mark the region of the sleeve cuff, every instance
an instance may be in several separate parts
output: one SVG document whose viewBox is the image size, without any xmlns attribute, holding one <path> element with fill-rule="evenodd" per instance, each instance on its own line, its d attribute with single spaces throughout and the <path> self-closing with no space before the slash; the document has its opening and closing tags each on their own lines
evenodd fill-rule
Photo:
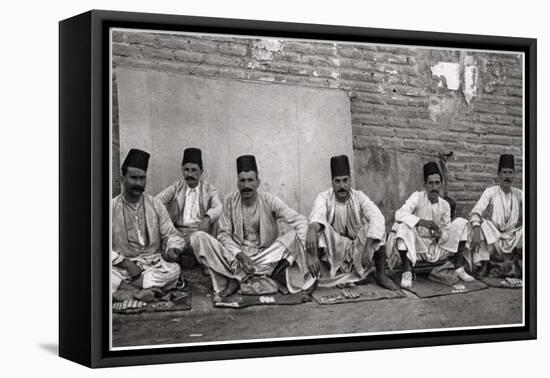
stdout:
<svg viewBox="0 0 550 378">
<path fill-rule="evenodd" d="M 309 224 L 316 223 L 320 224 L 322 227 L 320 231 L 322 231 L 325 227 L 326 229 L 327 222 L 325 220 L 321 219 L 311 219 L 308 223 L 308 227 L 309 225 Z"/>
<path fill-rule="evenodd" d="M 184 239 L 177 236 L 169 238 L 166 244 L 166 250 L 174 248 L 177 249 L 183 250 L 185 247 L 185 241 Z"/>
<path fill-rule="evenodd" d="M 409 226 L 410 228 L 414 228 L 421 218 L 412 214 L 403 217 L 402 222 Z"/>
<path fill-rule="evenodd" d="M 383 242 L 385 238 L 384 237 L 384 233 L 376 232 L 368 232 L 367 234 L 367 238 L 375 240 L 379 240 L 379 241 Z"/>
</svg>

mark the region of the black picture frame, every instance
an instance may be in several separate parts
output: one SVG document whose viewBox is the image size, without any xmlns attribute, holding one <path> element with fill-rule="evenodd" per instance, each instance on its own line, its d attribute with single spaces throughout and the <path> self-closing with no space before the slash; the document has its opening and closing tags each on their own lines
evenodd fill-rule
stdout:
<svg viewBox="0 0 550 378">
<path fill-rule="evenodd" d="M 537 206 L 536 183 L 536 112 L 537 39 L 441 33 L 288 23 L 93 10 L 59 22 L 59 156 L 60 160 L 59 299 L 59 356 L 90 367 L 102 367 L 273 356 L 488 342 L 535 339 L 537 334 L 536 273 L 536 212 Z M 517 51 L 525 54 L 525 196 L 526 222 L 525 249 L 531 252 L 525 255 L 525 325 L 520 327 L 414 333 L 284 341 L 272 341 L 249 344 L 227 344 L 184 347 L 151 348 L 117 351 L 109 351 L 109 314 L 111 310 L 106 300 L 110 292 L 108 276 L 109 220 L 110 193 L 109 94 L 109 31 L 111 27 L 279 37 L 441 47 Z"/>
</svg>

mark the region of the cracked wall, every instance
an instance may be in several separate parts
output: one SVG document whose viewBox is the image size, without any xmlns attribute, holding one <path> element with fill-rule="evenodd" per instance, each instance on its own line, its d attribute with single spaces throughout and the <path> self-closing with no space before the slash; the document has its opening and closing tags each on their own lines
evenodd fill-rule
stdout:
<svg viewBox="0 0 550 378">
<path fill-rule="evenodd" d="M 374 198 L 387 217 L 393 218 L 393 210 L 410 192 L 421 185 L 421 164 L 437 158 L 439 154 L 453 153 L 447 162 L 449 194 L 458 201 L 457 213 L 465 215 L 486 186 L 495 182 L 498 157 L 501 153 L 514 153 L 518 166 L 518 177 L 521 177 L 523 108 L 522 56 L 515 53 L 503 53 L 398 47 L 360 44 L 248 38 L 226 38 L 222 36 L 175 35 L 118 31 L 113 34 L 113 66 L 196 76 L 341 89 L 349 95 L 356 177 L 356 186 Z M 113 169 L 118 170 L 117 102 L 114 95 Z M 119 183 L 114 181 L 113 192 L 118 193 Z M 113 82 L 116 93 L 116 77 Z"/>
</svg>

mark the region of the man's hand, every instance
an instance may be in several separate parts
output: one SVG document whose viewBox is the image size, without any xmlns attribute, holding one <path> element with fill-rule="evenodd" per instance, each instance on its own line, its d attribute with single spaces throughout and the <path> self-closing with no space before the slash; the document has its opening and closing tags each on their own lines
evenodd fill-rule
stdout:
<svg viewBox="0 0 550 378">
<path fill-rule="evenodd" d="M 320 274 L 321 264 L 319 260 L 319 257 L 315 254 L 306 253 L 306 263 L 309 270 L 311 274 L 315 277 L 319 277 Z"/>
<path fill-rule="evenodd" d="M 321 229 L 321 225 L 317 223 L 311 223 L 308 228 L 306 239 L 306 263 L 310 272 L 314 277 L 318 277 L 320 274 L 321 264 L 319 260 L 318 253 L 318 235 Z"/>
<path fill-rule="evenodd" d="M 125 259 L 118 265 L 121 267 L 126 270 L 132 279 L 138 278 L 141 275 L 142 271 L 136 263 L 131 260 L 127 259 Z"/>
<path fill-rule="evenodd" d="M 165 251 L 164 259 L 165 261 L 174 263 L 178 261 L 181 250 L 174 248 L 170 248 Z"/>
<path fill-rule="evenodd" d="M 433 238 L 438 242 L 441 237 L 442 234 L 440 230 L 433 230 L 431 233 L 432 238 Z"/>
<path fill-rule="evenodd" d="M 320 230 L 320 225 L 317 223 L 313 223 L 309 225 L 308 230 L 306 236 L 306 250 L 307 254 L 317 256 L 318 244 L 318 234 Z"/>
<path fill-rule="evenodd" d="M 252 274 L 255 272 L 255 268 L 253 264 L 251 259 L 244 253 L 243 252 L 239 252 L 236 256 L 237 259 L 240 263 L 242 267 L 246 274 Z"/>
<path fill-rule="evenodd" d="M 474 226 L 473 229 L 472 240 L 470 248 L 473 255 L 475 252 L 476 254 L 479 249 L 481 240 L 480 227 L 478 226 Z"/>
<path fill-rule="evenodd" d="M 208 232 L 210 225 L 211 221 L 209 216 L 207 215 L 205 215 L 202 220 L 199 226 L 199 230 L 204 232 Z"/>
<path fill-rule="evenodd" d="M 431 231 L 432 230 L 439 232 L 441 232 L 440 231 L 439 227 L 433 222 L 434 221 L 421 219 L 417 222 L 416 226 L 420 226 L 426 228 Z"/>
</svg>

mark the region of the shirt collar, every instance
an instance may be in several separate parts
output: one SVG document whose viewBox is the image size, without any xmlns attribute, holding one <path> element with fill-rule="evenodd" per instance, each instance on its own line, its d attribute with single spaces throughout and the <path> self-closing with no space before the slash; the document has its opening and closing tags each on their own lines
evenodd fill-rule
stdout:
<svg viewBox="0 0 550 378">
<path fill-rule="evenodd" d="M 500 186 L 499 184 L 498 188 L 499 192 L 506 197 L 510 197 L 511 196 L 513 191 L 511 189 L 509 193 L 504 192 Z"/>
<path fill-rule="evenodd" d="M 436 203 L 431 203 L 428 197 L 428 193 L 425 189 L 421 190 L 423 191 L 426 201 L 431 205 L 438 205 L 442 203 L 442 201 L 446 201 L 445 200 L 441 195 L 441 192 Z"/>
<path fill-rule="evenodd" d="M 139 200 L 135 203 L 132 203 L 128 201 L 125 199 L 123 194 L 121 194 L 122 203 L 130 207 L 134 210 L 138 209 L 142 204 L 143 200 L 143 194 L 141 195 Z"/>
<path fill-rule="evenodd" d="M 200 180 L 199 183 L 195 188 L 191 188 L 188 186 L 186 186 L 186 195 L 189 195 L 192 191 L 196 191 L 198 194 L 201 184 Z"/>
</svg>

